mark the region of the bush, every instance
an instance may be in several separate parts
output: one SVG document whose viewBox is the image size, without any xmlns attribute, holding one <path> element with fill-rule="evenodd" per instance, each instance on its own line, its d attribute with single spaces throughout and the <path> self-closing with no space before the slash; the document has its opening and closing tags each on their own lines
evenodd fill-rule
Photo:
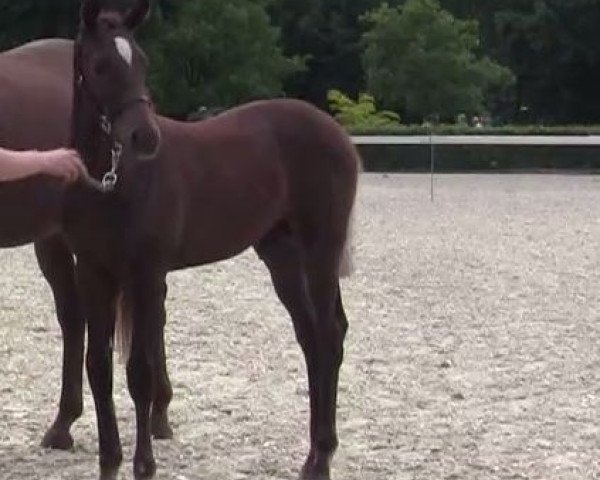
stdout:
<svg viewBox="0 0 600 480">
<path fill-rule="evenodd" d="M 397 113 L 389 111 L 377 111 L 375 104 L 374 96 L 364 93 L 359 94 L 359 98 L 356 102 L 338 90 L 330 90 L 327 95 L 331 110 L 335 113 L 336 119 L 343 125 L 349 128 L 362 128 L 369 129 L 392 128 L 400 126 L 400 118 Z"/>
</svg>

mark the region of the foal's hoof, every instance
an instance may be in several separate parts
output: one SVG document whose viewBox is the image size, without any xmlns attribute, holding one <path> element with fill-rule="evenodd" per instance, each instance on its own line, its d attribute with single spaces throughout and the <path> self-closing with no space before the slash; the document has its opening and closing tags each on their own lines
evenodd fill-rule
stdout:
<svg viewBox="0 0 600 480">
<path fill-rule="evenodd" d="M 298 480 L 331 480 L 331 477 L 329 476 L 329 472 L 315 472 L 314 468 L 310 468 L 305 465 L 300 473 Z"/>
<path fill-rule="evenodd" d="M 65 430 L 59 429 L 52 426 L 46 433 L 43 438 L 41 444 L 42 448 L 48 448 L 60 450 L 68 450 L 72 449 L 74 443 L 73 438 L 69 432 Z"/>
<path fill-rule="evenodd" d="M 153 478 L 156 472 L 156 464 L 154 458 L 148 459 L 138 459 L 134 460 L 134 476 L 136 480 L 143 480 Z"/>
<path fill-rule="evenodd" d="M 325 473 L 311 473 L 307 472 L 303 469 L 299 477 L 299 480 L 331 480 L 329 474 Z"/>
<path fill-rule="evenodd" d="M 101 473 L 99 479 L 100 480 L 118 480 L 118 475 L 119 467 L 106 467 L 101 469 Z"/>
<path fill-rule="evenodd" d="M 168 419 L 166 415 L 153 415 L 152 418 L 151 430 L 154 438 L 160 440 L 169 440 L 173 438 L 173 431 L 169 424 Z"/>
<path fill-rule="evenodd" d="M 326 473 L 307 473 L 303 471 L 302 472 L 298 478 L 298 480 L 331 480 L 331 477 Z"/>
<path fill-rule="evenodd" d="M 329 471 L 328 462 L 324 464 L 312 455 L 309 455 L 303 467 L 299 476 L 299 480 L 331 480 Z"/>
</svg>

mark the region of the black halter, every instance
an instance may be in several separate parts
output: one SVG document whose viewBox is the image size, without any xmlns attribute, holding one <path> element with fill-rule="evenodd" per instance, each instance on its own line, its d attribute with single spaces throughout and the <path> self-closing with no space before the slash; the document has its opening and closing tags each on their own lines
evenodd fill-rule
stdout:
<svg viewBox="0 0 600 480">
<path fill-rule="evenodd" d="M 117 171 L 123 150 L 123 146 L 121 142 L 112 137 L 113 124 L 122 114 L 130 108 L 140 103 L 142 103 L 152 106 L 152 101 L 148 95 L 143 95 L 125 100 L 112 111 L 102 105 L 93 92 L 87 86 L 83 74 L 78 71 L 77 85 L 89 98 L 97 111 L 100 119 L 100 127 L 102 131 L 108 138 L 112 138 L 111 155 L 111 169 L 104 174 L 101 182 L 87 175 L 84 181 L 94 188 L 106 193 L 113 191 L 118 180 Z"/>
<path fill-rule="evenodd" d="M 104 133 L 108 135 L 112 134 L 112 125 L 125 111 L 139 103 L 145 104 L 151 107 L 153 105 L 149 95 L 140 95 L 140 96 L 127 99 L 120 104 L 112 111 L 102 105 L 102 102 L 99 101 L 94 93 L 87 87 L 83 74 L 79 71 L 77 82 L 78 87 L 83 90 L 92 102 L 98 113 L 100 118 L 100 125 Z"/>
</svg>

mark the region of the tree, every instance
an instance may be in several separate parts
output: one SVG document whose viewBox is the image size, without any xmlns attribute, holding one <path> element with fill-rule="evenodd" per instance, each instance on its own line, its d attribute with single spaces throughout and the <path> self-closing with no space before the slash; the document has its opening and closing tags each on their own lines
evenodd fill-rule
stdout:
<svg viewBox="0 0 600 480">
<path fill-rule="evenodd" d="M 150 57 L 152 66 L 149 82 L 155 98 L 165 113 L 175 116 L 184 116 L 201 106 L 230 106 L 255 98 L 269 97 L 283 94 L 283 79 L 301 67 L 298 61 L 284 57 L 279 44 L 279 31 L 270 25 L 264 2 L 243 0 L 181 0 L 177 2 L 164 2 L 169 9 L 161 9 L 143 35 L 143 44 Z"/>
<path fill-rule="evenodd" d="M 516 75 L 516 115 L 522 108 L 528 112 L 526 120 L 548 123 L 576 122 L 583 123 L 596 123 L 600 121 L 600 39 L 600 2 L 596 0 L 538 0 L 527 2 L 513 0 L 497 10 L 494 15 L 496 29 L 495 42 L 491 43 L 498 56 L 512 68 Z"/>
<path fill-rule="evenodd" d="M 309 101 L 323 108 L 327 108 L 327 92 L 332 89 L 338 89 L 354 96 L 364 89 L 363 72 L 361 62 L 361 28 L 359 22 L 361 15 L 380 4 L 382 0 L 277 0 L 269 9 L 273 23 L 281 28 L 284 52 L 288 55 L 296 55 L 305 59 L 307 68 L 289 79 L 285 85 L 286 91 L 292 95 Z M 389 0 L 393 3 L 398 3 L 403 0 Z"/>
<path fill-rule="evenodd" d="M 80 1 L 76 0 L 58 0 L 46 1 L 24 0 L 15 1 L 11 0 L 0 0 L 0 49 L 4 50 L 38 38 L 60 37 L 67 38 L 72 38 L 78 26 L 78 14 Z"/>
<path fill-rule="evenodd" d="M 478 22 L 458 20 L 441 8 L 437 0 L 408 0 L 403 6 L 394 8 L 384 4 L 364 17 L 370 28 L 364 35 L 365 50 L 363 56 L 368 89 L 384 107 L 403 112 L 410 120 L 419 120 L 432 115 L 438 115 L 443 120 L 453 120 L 461 113 L 482 113 L 490 91 L 503 89 L 511 83 L 512 77 L 508 69 L 499 65 L 486 56 L 479 56 Z"/>
</svg>

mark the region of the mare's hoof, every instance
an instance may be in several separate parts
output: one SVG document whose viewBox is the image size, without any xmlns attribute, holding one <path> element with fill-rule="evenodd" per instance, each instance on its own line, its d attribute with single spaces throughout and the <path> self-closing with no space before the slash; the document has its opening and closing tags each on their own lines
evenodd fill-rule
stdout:
<svg viewBox="0 0 600 480">
<path fill-rule="evenodd" d="M 43 438 L 41 444 L 42 448 L 48 448 L 60 450 L 68 450 L 72 449 L 74 443 L 73 438 L 68 431 L 59 429 L 52 426 L 46 433 Z"/>
<path fill-rule="evenodd" d="M 134 460 L 134 476 L 136 480 L 143 480 L 153 478 L 156 472 L 156 464 L 154 458 L 142 460 Z"/>
<path fill-rule="evenodd" d="M 166 415 L 153 415 L 151 428 L 152 434 L 155 439 L 162 440 L 168 440 L 172 439 L 174 435 L 171 427 L 170 427 L 168 419 Z"/>
</svg>

